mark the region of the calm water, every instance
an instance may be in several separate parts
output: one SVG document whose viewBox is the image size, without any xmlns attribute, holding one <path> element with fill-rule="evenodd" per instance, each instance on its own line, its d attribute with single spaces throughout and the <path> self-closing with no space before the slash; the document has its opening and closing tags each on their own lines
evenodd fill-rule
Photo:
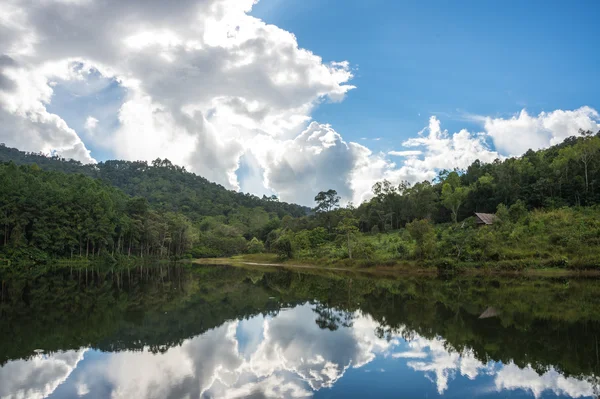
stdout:
<svg viewBox="0 0 600 399">
<path fill-rule="evenodd" d="M 322 272 L 292 272 L 274 269 L 254 270 L 220 266 L 182 267 L 164 266 L 153 268 L 80 272 L 55 268 L 46 272 L 3 272 L 0 311 L 0 398 L 323 398 L 467 398 L 576 398 L 597 397 L 600 391 L 600 286 L 596 280 L 568 278 L 418 278 L 376 279 L 358 275 L 333 276 Z"/>
</svg>

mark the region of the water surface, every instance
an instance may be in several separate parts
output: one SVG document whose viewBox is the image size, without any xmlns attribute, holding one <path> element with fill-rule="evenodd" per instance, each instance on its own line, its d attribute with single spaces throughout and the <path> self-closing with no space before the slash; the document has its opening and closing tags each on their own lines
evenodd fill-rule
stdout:
<svg viewBox="0 0 600 399">
<path fill-rule="evenodd" d="M 0 398 L 328 398 L 402 397 L 411 398 L 557 398 L 589 398 L 599 394 L 600 289 L 597 280 L 570 278 L 450 278 L 428 277 L 368 278 L 364 276 L 313 271 L 260 270 L 218 266 L 163 266 L 127 269 L 103 268 L 89 272 L 57 268 L 44 271 L 3 271 L 0 310 Z"/>
</svg>

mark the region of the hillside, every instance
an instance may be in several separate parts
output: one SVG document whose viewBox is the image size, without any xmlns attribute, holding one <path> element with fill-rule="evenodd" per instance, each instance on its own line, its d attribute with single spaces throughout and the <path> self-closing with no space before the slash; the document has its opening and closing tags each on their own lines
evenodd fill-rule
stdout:
<svg viewBox="0 0 600 399">
<path fill-rule="evenodd" d="M 83 164 L 77 161 L 42 154 L 28 153 L 0 144 L 0 163 L 11 161 L 18 165 L 38 165 L 42 170 L 70 173 L 79 173 L 102 180 L 132 196 L 144 197 L 156 209 L 163 211 L 180 212 L 193 221 L 198 221 L 204 216 L 226 216 L 234 210 L 240 207 L 252 208 L 261 207 L 268 213 L 276 213 L 279 218 L 289 215 L 295 217 L 306 215 L 310 208 L 278 201 L 276 198 L 259 197 L 230 190 L 173 164 L 168 160 L 158 159 L 152 162 L 111 160 L 95 164 Z"/>
</svg>

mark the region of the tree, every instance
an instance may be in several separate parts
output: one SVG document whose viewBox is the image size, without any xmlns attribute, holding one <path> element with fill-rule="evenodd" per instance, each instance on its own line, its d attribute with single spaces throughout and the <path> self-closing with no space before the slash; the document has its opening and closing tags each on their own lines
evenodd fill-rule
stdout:
<svg viewBox="0 0 600 399">
<path fill-rule="evenodd" d="M 325 192 L 322 191 L 317 194 L 314 199 L 317 204 L 315 211 L 319 213 L 326 213 L 331 211 L 339 207 L 340 197 L 336 194 L 338 194 L 336 190 L 331 189 Z"/>
<path fill-rule="evenodd" d="M 421 183 L 416 183 L 413 187 L 409 187 L 405 190 L 409 200 L 409 208 L 411 212 L 408 219 L 409 221 L 415 218 L 430 219 L 437 207 L 436 202 L 438 198 L 437 194 L 429 181 L 425 181 Z"/>
<path fill-rule="evenodd" d="M 314 199 L 317 204 L 315 208 L 315 212 L 324 216 L 326 220 L 329 232 L 331 232 L 331 217 L 330 213 L 339 207 L 340 198 L 337 194 L 336 190 L 331 189 L 325 192 L 322 191 L 317 194 Z"/>
<path fill-rule="evenodd" d="M 287 234 L 283 234 L 272 244 L 272 248 L 277 254 L 279 258 L 283 260 L 287 259 L 291 259 L 293 256 L 293 248 L 292 243 L 290 239 Z"/>
<path fill-rule="evenodd" d="M 460 177 L 456 171 L 449 173 L 443 184 L 441 197 L 443 205 L 452 212 L 452 218 L 454 223 L 457 223 L 459 209 L 466 199 L 470 191 L 469 187 L 462 187 L 460 181 Z"/>
<path fill-rule="evenodd" d="M 248 244 L 248 253 L 255 254 L 264 252 L 264 244 L 259 240 L 255 237 L 253 237 L 251 241 Z"/>
<path fill-rule="evenodd" d="M 412 238 L 416 241 L 415 256 L 419 258 L 424 258 L 429 257 L 433 254 L 435 247 L 435 233 L 433 227 L 428 219 L 423 219 L 421 220 L 416 220 L 406 225 L 406 227 Z"/>
<path fill-rule="evenodd" d="M 600 138 L 592 135 L 592 131 L 584 131 L 580 129 L 580 133 L 583 137 L 573 146 L 564 148 L 560 150 L 556 161 L 557 165 L 563 166 L 565 165 L 565 161 L 574 160 L 581 162 L 584 167 L 584 172 L 585 188 L 586 194 L 589 190 L 589 181 L 588 172 L 589 166 L 597 156 L 600 150 Z"/>
<path fill-rule="evenodd" d="M 349 210 L 343 217 L 343 218 L 339 223 L 337 227 L 338 232 L 346 236 L 347 241 L 348 255 L 351 260 L 352 258 L 352 245 L 351 241 L 354 236 L 359 232 L 358 226 L 358 219 L 354 218 Z"/>
</svg>

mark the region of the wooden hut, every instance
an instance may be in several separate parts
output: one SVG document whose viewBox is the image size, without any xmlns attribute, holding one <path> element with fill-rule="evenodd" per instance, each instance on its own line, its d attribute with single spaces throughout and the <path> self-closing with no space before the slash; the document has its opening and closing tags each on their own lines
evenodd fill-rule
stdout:
<svg viewBox="0 0 600 399">
<path fill-rule="evenodd" d="M 477 225 L 483 226 L 484 225 L 492 225 L 497 217 L 493 214 L 483 213 L 475 213 L 475 214 Z"/>
</svg>

